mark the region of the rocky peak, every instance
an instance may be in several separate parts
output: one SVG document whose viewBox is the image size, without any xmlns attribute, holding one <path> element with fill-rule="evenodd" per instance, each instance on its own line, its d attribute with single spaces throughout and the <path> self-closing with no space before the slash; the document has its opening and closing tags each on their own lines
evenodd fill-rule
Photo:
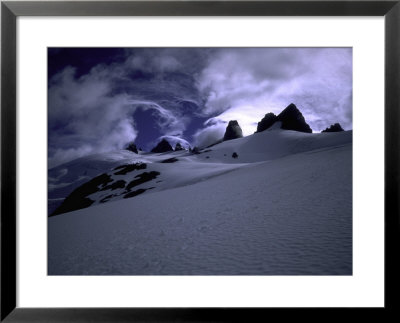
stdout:
<svg viewBox="0 0 400 323">
<path fill-rule="evenodd" d="M 292 103 L 284 109 L 277 117 L 272 113 L 267 113 L 263 119 L 259 122 L 257 128 L 257 132 L 261 132 L 270 128 L 275 122 L 280 121 L 281 123 L 281 129 L 299 131 L 301 132 L 312 133 L 312 129 L 310 127 L 306 122 L 302 114 L 295 105 Z"/>
<path fill-rule="evenodd" d="M 282 123 L 281 129 L 282 127 L 282 129 L 299 131 L 300 132 L 312 133 L 312 129 L 310 127 L 306 122 L 303 115 L 293 103 L 292 103 L 282 111 L 277 117 L 277 121 L 281 121 Z"/>
<path fill-rule="evenodd" d="M 161 153 L 171 151 L 173 151 L 172 147 L 169 142 L 165 139 L 162 139 L 151 151 L 151 152 L 156 153 Z"/>
<path fill-rule="evenodd" d="M 339 123 L 336 123 L 334 124 L 322 131 L 321 130 L 322 134 L 324 132 L 339 132 L 344 131 L 344 130 Z"/>
<path fill-rule="evenodd" d="M 138 154 L 138 151 L 136 146 L 134 142 L 130 142 L 132 143 L 129 143 L 125 149 L 135 153 Z"/>
<path fill-rule="evenodd" d="M 275 114 L 273 113 L 267 113 L 262 120 L 258 123 L 256 132 L 261 132 L 268 129 L 269 128 L 276 122 L 277 118 Z"/>
<path fill-rule="evenodd" d="M 175 147 L 175 151 L 179 151 L 184 150 L 184 149 L 180 143 L 178 142 L 177 142 Z"/>
<path fill-rule="evenodd" d="M 224 141 L 235 139 L 243 137 L 242 129 L 241 128 L 236 120 L 232 120 L 230 121 L 229 121 L 223 140 Z"/>
</svg>

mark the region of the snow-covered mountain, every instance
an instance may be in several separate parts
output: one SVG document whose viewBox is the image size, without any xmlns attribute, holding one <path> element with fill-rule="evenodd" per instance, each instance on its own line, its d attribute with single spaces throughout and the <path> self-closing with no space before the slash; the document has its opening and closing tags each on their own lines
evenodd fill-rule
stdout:
<svg viewBox="0 0 400 323">
<path fill-rule="evenodd" d="M 210 148 L 201 150 L 199 154 L 193 154 L 185 150 L 154 154 L 141 152 L 138 154 L 124 150 L 84 157 L 49 170 L 49 215 L 55 215 L 103 203 L 136 196 L 140 194 L 153 192 L 191 184 L 217 176 L 241 167 L 249 167 L 254 163 L 267 161 L 288 155 L 345 143 L 351 142 L 351 132 L 345 132 L 341 135 L 331 136 L 314 134 L 310 135 L 293 131 L 284 131 L 276 127 L 269 130 L 243 138 L 221 143 Z"/>
<path fill-rule="evenodd" d="M 268 129 L 246 137 L 225 141 L 194 154 L 185 150 L 162 153 L 134 153 L 126 150 L 84 157 L 49 170 L 49 215 L 56 215 L 49 218 L 49 274 L 97 274 L 157 275 L 212 274 L 232 275 L 240 274 L 271 275 L 311 274 L 315 275 L 336 274 L 352 274 L 352 131 L 325 133 L 307 133 L 281 129 L 275 125 Z"/>
</svg>

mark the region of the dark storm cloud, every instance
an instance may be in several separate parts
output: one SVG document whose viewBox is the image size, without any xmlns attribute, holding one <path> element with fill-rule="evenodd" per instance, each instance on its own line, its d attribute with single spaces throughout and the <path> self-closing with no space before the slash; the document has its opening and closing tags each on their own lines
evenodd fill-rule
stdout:
<svg viewBox="0 0 400 323">
<path fill-rule="evenodd" d="M 129 141 L 136 140 L 148 148 L 147 137 L 153 145 L 154 136 L 145 133 L 156 130 L 156 137 L 169 136 L 191 141 L 192 145 L 209 145 L 222 136 L 228 120 L 238 119 L 245 135 L 253 133 L 259 120 L 268 112 L 278 113 L 291 102 L 297 105 L 313 129 L 318 131 L 335 122 L 340 122 L 345 129 L 352 129 L 352 51 L 347 48 L 182 48 L 134 48 L 130 49 L 74 49 L 49 51 L 49 167 L 86 154 L 121 148 Z M 136 118 L 138 109 L 149 112 L 142 114 L 142 119 Z M 155 127 L 147 127 L 137 123 L 142 122 Z"/>
<path fill-rule="evenodd" d="M 191 50 L 190 55 L 184 50 L 180 51 L 164 49 L 134 49 L 124 51 L 124 59 L 109 63 L 105 64 L 101 63 L 92 66 L 87 73 L 80 75 L 75 67 L 67 66 L 49 78 L 49 167 L 90 153 L 106 151 L 124 147 L 128 142 L 136 139 L 138 134 L 133 116 L 137 109 L 151 110 L 154 121 L 163 135 L 182 135 L 192 116 L 201 112 L 199 106 L 203 104 L 198 90 L 195 84 L 195 71 L 200 69 L 206 51 Z M 179 57 L 175 57 L 179 53 Z"/>
</svg>

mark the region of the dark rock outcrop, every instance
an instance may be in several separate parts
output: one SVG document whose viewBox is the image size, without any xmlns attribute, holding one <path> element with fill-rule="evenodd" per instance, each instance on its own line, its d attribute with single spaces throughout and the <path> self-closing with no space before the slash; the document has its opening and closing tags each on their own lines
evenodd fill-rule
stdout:
<svg viewBox="0 0 400 323">
<path fill-rule="evenodd" d="M 200 154 L 200 150 L 196 145 L 194 148 L 190 150 L 191 153 L 196 154 Z"/>
<path fill-rule="evenodd" d="M 160 163 L 173 163 L 178 161 L 178 159 L 174 157 L 173 158 L 169 158 L 161 161 Z"/>
<path fill-rule="evenodd" d="M 179 151 L 184 150 L 184 149 L 180 143 L 178 142 L 177 144 L 176 142 L 175 151 Z"/>
<path fill-rule="evenodd" d="M 99 192 L 104 192 L 106 196 L 101 198 L 98 202 L 103 203 L 108 202 L 111 198 L 116 197 L 121 195 L 125 198 L 133 197 L 144 192 L 150 188 L 145 189 L 141 188 L 133 192 L 131 190 L 132 188 L 151 181 L 157 178 L 160 174 L 160 172 L 154 171 L 144 172 L 137 175 L 128 183 L 124 180 L 113 180 L 110 174 L 105 173 L 98 176 L 83 184 L 77 188 L 70 194 L 69 194 L 61 204 L 50 216 L 54 216 L 60 214 L 69 212 L 89 207 L 96 201 L 89 198 L 90 195 Z M 121 172 L 120 175 L 124 175 L 134 170 L 145 169 L 147 165 L 144 163 L 138 163 L 134 164 L 117 166 L 114 170 Z"/>
<path fill-rule="evenodd" d="M 111 176 L 107 174 L 102 174 L 83 184 L 77 188 L 67 196 L 60 206 L 49 216 L 54 216 L 60 214 L 73 211 L 91 206 L 95 202 L 87 197 L 88 196 L 99 191 L 103 188 L 107 186 L 108 183 L 112 182 Z"/>
<path fill-rule="evenodd" d="M 229 122 L 224 135 L 223 140 L 224 141 L 235 139 L 243 137 L 242 129 L 241 128 L 236 120 L 231 120 Z"/>
<path fill-rule="evenodd" d="M 138 175 L 134 177 L 135 179 L 130 182 L 126 187 L 126 189 L 128 192 L 134 187 L 152 180 L 156 178 L 159 174 L 160 176 L 160 172 L 155 171 L 151 171 L 149 172 L 145 172 Z"/>
<path fill-rule="evenodd" d="M 267 113 L 262 120 L 258 123 L 256 132 L 261 132 L 268 129 L 269 128 L 277 121 L 277 118 L 275 114 L 273 113 Z"/>
<path fill-rule="evenodd" d="M 283 110 L 277 117 L 277 121 L 281 121 L 282 123 L 281 129 L 291 130 L 308 133 L 312 133 L 312 129 L 310 127 L 306 122 L 302 114 L 292 102 L 288 107 Z"/>
<path fill-rule="evenodd" d="M 119 167 L 114 168 L 114 170 L 118 170 L 118 172 L 113 173 L 116 175 L 125 175 L 130 172 L 137 170 L 146 169 L 147 166 L 146 163 L 142 163 L 140 162 L 138 163 L 130 164 L 118 166 Z"/>
<path fill-rule="evenodd" d="M 151 152 L 156 153 L 161 153 L 171 151 L 173 151 L 173 149 L 169 142 L 165 139 L 162 139 L 151 151 Z"/>
<path fill-rule="evenodd" d="M 322 134 L 324 132 L 339 132 L 344 131 L 344 130 L 339 123 L 336 123 L 334 124 L 322 131 L 321 130 Z"/>
<path fill-rule="evenodd" d="M 306 122 L 302 114 L 292 102 L 288 107 L 287 107 L 276 117 L 273 113 L 266 114 L 259 124 L 258 122 L 257 132 L 260 132 L 266 130 L 272 126 L 276 122 L 281 122 L 281 129 L 299 131 L 299 132 L 312 133 L 312 129 L 310 127 Z"/>
<path fill-rule="evenodd" d="M 114 182 L 113 183 L 106 186 L 101 189 L 101 191 L 111 190 L 115 190 L 120 188 L 124 188 L 126 184 L 127 183 L 123 180 L 119 180 Z"/>
<path fill-rule="evenodd" d="M 138 150 L 135 144 L 136 143 L 130 142 L 132 143 L 129 143 L 125 149 L 128 150 L 137 154 L 138 152 Z"/>
</svg>

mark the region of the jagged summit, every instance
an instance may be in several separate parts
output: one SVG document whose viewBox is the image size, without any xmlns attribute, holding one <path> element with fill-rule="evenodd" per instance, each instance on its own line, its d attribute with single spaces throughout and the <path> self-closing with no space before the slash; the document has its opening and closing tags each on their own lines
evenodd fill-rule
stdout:
<svg viewBox="0 0 400 323">
<path fill-rule="evenodd" d="M 276 122 L 281 122 L 281 129 L 299 131 L 299 132 L 312 133 L 312 130 L 305 120 L 304 117 L 297 107 L 292 103 L 284 109 L 277 117 L 272 113 L 267 113 L 263 119 L 259 122 L 257 128 L 257 132 L 261 132 L 268 129 Z"/>
<path fill-rule="evenodd" d="M 175 151 L 179 151 L 184 150 L 184 149 L 180 143 L 178 141 L 175 146 Z"/>
<path fill-rule="evenodd" d="M 327 132 L 339 132 L 344 131 L 344 130 L 339 123 L 336 123 L 332 125 L 324 130 L 321 131 L 322 133 Z"/>
<path fill-rule="evenodd" d="M 312 133 L 312 129 L 310 127 L 306 122 L 303 115 L 293 103 L 291 103 L 288 107 L 283 110 L 277 117 L 277 120 L 282 122 L 282 126 L 281 127 L 282 129 L 299 131 L 301 132 Z"/>
<path fill-rule="evenodd" d="M 242 129 L 241 128 L 236 120 L 231 120 L 229 122 L 224 135 L 223 140 L 224 141 L 235 139 L 243 137 Z"/>
<path fill-rule="evenodd" d="M 127 150 L 135 153 L 138 154 L 138 150 L 137 147 L 134 142 L 132 142 L 128 144 L 125 149 Z"/>
<path fill-rule="evenodd" d="M 261 132 L 268 129 L 269 128 L 278 120 L 275 119 L 277 119 L 276 115 L 273 113 L 267 113 L 263 119 L 258 123 L 256 132 Z"/>
<path fill-rule="evenodd" d="M 164 152 L 173 151 L 173 149 L 169 142 L 165 139 L 162 139 L 151 151 L 151 152 L 156 153 L 162 153 Z"/>
</svg>

